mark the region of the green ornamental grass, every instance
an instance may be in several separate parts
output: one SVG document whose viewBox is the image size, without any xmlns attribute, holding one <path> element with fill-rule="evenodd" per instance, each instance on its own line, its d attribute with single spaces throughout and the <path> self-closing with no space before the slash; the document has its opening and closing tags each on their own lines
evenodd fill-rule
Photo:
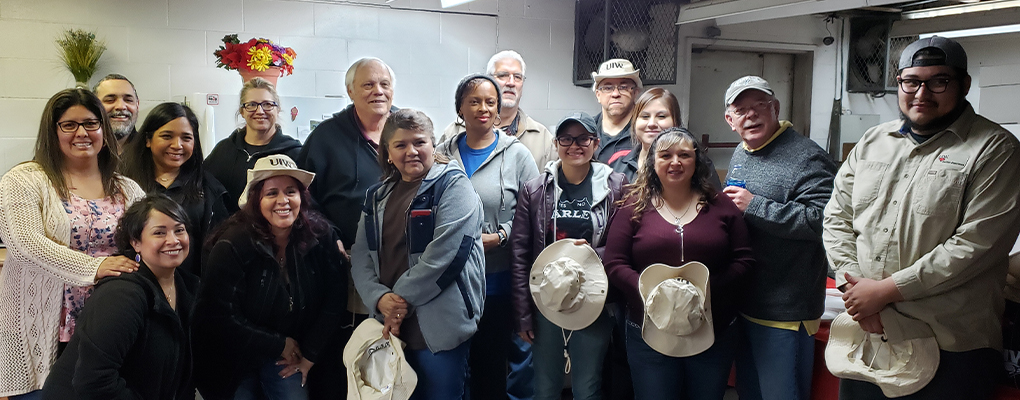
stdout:
<svg viewBox="0 0 1020 400">
<path fill-rule="evenodd" d="M 97 39 L 94 33 L 78 29 L 64 31 L 62 36 L 56 40 L 61 60 L 75 78 L 76 82 L 87 85 L 91 77 L 97 70 L 98 61 L 106 49 L 105 42 Z"/>
</svg>

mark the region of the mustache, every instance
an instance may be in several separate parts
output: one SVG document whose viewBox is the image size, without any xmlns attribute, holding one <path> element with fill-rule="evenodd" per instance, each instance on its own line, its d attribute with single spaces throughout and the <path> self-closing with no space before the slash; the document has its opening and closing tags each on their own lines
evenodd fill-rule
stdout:
<svg viewBox="0 0 1020 400">
<path fill-rule="evenodd" d="M 129 111 L 125 110 L 121 110 L 123 111 L 116 111 L 109 113 L 108 112 L 108 117 L 113 118 L 122 117 L 131 118 L 133 117 L 133 113 Z"/>
</svg>

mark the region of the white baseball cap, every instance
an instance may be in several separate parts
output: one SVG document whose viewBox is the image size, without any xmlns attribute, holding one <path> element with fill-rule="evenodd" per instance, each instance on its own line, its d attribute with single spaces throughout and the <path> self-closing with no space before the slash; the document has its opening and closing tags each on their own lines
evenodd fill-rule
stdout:
<svg viewBox="0 0 1020 400">
<path fill-rule="evenodd" d="M 294 161 L 286 155 L 280 154 L 276 154 L 263 157 L 257 160 L 253 169 L 247 170 L 247 183 L 238 201 L 239 208 L 243 208 L 246 204 L 249 191 L 257 183 L 274 176 L 278 176 L 282 175 L 294 177 L 307 187 L 311 184 L 315 175 L 314 173 L 299 169 Z"/>
<path fill-rule="evenodd" d="M 709 269 L 701 262 L 691 262 L 679 267 L 674 267 L 659 263 L 648 266 L 639 276 L 639 291 L 644 302 L 644 318 L 642 326 L 642 337 L 649 346 L 662 354 L 675 357 L 684 357 L 698 354 L 710 348 L 714 342 L 714 333 L 709 286 Z"/>
<path fill-rule="evenodd" d="M 915 393 L 927 385 L 933 378 L 938 367 L 940 358 L 938 344 L 931 329 L 924 322 L 907 317 L 888 308 L 880 314 L 884 324 L 896 325 L 912 332 L 923 332 L 920 337 L 898 340 L 881 335 L 868 333 L 846 312 L 840 314 L 831 322 L 829 339 L 825 352 L 825 363 L 831 373 L 836 377 L 870 382 L 878 386 L 886 397 L 900 397 Z"/>
<path fill-rule="evenodd" d="M 745 76 L 732 82 L 725 93 L 725 106 L 728 106 L 733 103 L 740 94 L 747 90 L 752 89 L 761 91 L 769 95 L 774 95 L 773 91 L 770 87 L 767 81 L 760 77 L 756 76 Z"/>
<path fill-rule="evenodd" d="M 343 352 L 343 361 L 347 370 L 348 400 L 408 400 L 417 385 L 417 375 L 406 361 L 403 350 L 404 344 L 396 336 L 391 334 L 389 340 L 382 338 L 383 324 L 373 318 L 368 318 L 355 329 Z"/>
<path fill-rule="evenodd" d="M 604 267 L 597 253 L 588 245 L 576 245 L 573 239 L 562 239 L 546 247 L 534 261 L 530 274 L 529 287 L 537 309 L 552 323 L 564 329 L 577 330 L 586 328 L 596 320 L 603 310 L 609 287 L 608 280 Z"/>
</svg>

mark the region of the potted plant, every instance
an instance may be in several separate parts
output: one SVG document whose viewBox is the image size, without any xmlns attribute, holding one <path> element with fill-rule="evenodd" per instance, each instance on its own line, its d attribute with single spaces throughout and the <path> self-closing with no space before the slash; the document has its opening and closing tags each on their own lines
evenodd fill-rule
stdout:
<svg viewBox="0 0 1020 400">
<path fill-rule="evenodd" d="M 223 45 L 215 52 L 217 67 L 229 70 L 236 70 L 241 74 L 242 80 L 246 82 L 255 77 L 261 77 L 276 85 L 278 78 L 285 74 L 290 75 L 293 71 L 293 61 L 296 57 L 296 53 L 292 48 L 280 46 L 265 38 L 253 38 L 246 42 L 240 42 L 236 34 L 231 34 L 223 37 Z"/>
<path fill-rule="evenodd" d="M 57 38 L 56 42 L 59 52 L 59 57 L 65 66 L 75 78 L 77 87 L 88 88 L 89 79 L 96 73 L 99 60 L 106 49 L 105 42 L 96 38 L 94 33 L 78 29 L 64 31 L 62 36 Z"/>
</svg>

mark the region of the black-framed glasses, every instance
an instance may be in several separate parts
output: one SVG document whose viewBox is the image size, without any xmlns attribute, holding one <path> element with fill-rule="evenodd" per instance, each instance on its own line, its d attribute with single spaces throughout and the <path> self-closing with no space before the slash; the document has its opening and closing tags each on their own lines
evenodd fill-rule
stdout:
<svg viewBox="0 0 1020 400">
<path fill-rule="evenodd" d="M 557 136 L 556 141 L 561 147 L 568 147 L 575 143 L 581 147 L 588 147 L 594 141 L 594 137 L 590 135 L 584 135 L 575 137 L 569 136 L 563 135 L 565 136 Z"/>
<path fill-rule="evenodd" d="M 600 91 L 605 94 L 610 94 L 617 90 L 618 90 L 622 93 L 629 92 L 634 89 L 636 89 L 636 85 L 626 84 L 622 84 L 618 85 L 603 85 L 596 88 Z"/>
<path fill-rule="evenodd" d="M 62 132 L 67 133 L 74 133 L 78 131 L 79 126 L 84 127 L 87 132 L 95 132 L 101 128 L 101 121 L 97 119 L 89 119 L 81 122 L 73 121 L 63 121 L 56 123 Z"/>
<path fill-rule="evenodd" d="M 907 94 L 915 94 L 923 84 L 931 93 L 942 93 L 946 91 L 950 82 L 956 78 L 941 77 L 937 77 L 926 80 L 897 78 L 898 85 L 903 92 Z"/>
<path fill-rule="evenodd" d="M 494 77 L 502 81 L 508 81 L 511 77 L 518 82 L 524 82 L 526 78 L 523 74 L 519 73 L 510 73 L 505 71 L 503 72 L 494 73 Z"/>
<path fill-rule="evenodd" d="M 268 112 L 272 111 L 278 107 L 278 103 L 270 101 L 266 101 L 264 102 L 248 102 L 242 104 L 243 109 L 248 112 L 255 112 L 259 106 L 263 111 Z"/>
<path fill-rule="evenodd" d="M 730 110 L 730 113 L 738 117 L 743 117 L 750 113 L 752 109 L 759 113 L 764 112 L 772 103 L 772 99 L 767 101 L 760 101 L 753 104 L 749 107 L 734 108 Z"/>
</svg>

